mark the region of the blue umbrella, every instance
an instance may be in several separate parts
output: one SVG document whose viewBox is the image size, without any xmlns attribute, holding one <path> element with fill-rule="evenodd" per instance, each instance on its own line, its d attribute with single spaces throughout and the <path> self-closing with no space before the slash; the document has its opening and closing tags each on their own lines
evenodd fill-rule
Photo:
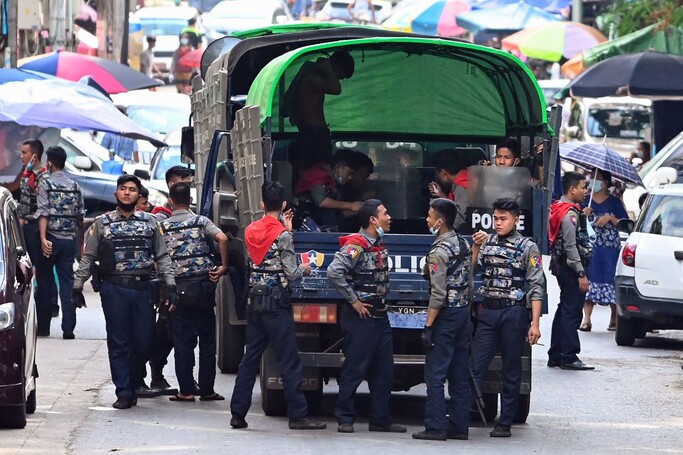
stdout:
<svg viewBox="0 0 683 455">
<path fill-rule="evenodd" d="M 9 82 L 18 82 L 26 80 L 38 80 L 51 79 L 56 77 L 54 76 L 36 71 L 14 68 L 2 68 L 0 71 L 0 85 Z"/>
<path fill-rule="evenodd" d="M 553 13 L 558 13 L 570 7 L 572 0 L 524 0 L 524 2 L 534 7 Z M 472 0 L 470 4 L 473 10 L 480 9 L 485 9 L 496 8 L 519 2 L 519 0 Z"/>
<path fill-rule="evenodd" d="M 560 155 L 563 160 L 570 162 L 586 169 L 598 169 L 611 173 L 612 177 L 627 183 L 633 183 L 644 187 L 642 180 L 635 169 L 626 158 L 604 145 L 577 141 L 560 144 Z"/>
<path fill-rule="evenodd" d="M 458 15 L 456 19 L 458 25 L 474 32 L 512 33 L 522 29 L 544 25 L 550 22 L 554 22 L 560 20 L 560 18 L 541 9 L 535 7 L 523 1 L 496 8 L 475 10 Z"/>
</svg>

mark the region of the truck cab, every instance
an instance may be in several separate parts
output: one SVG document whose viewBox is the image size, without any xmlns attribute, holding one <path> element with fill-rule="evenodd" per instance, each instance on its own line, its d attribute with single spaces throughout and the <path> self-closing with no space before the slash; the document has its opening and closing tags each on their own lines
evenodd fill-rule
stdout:
<svg viewBox="0 0 683 455">
<path fill-rule="evenodd" d="M 246 310 L 246 254 L 242 239 L 245 226 L 264 215 L 259 206 L 261 185 L 266 179 L 277 180 L 292 189 L 296 170 L 289 152 L 299 133 L 281 113 L 282 99 L 291 82 L 304 64 L 342 49 L 353 56 L 356 67 L 353 77 L 342 82 L 342 94 L 325 99 L 325 113 L 330 125 L 333 150 L 348 148 L 368 155 L 376 167 L 367 184 L 384 203 L 393 219 L 391 233 L 384 238 L 390 255 L 389 315 L 394 334 L 395 390 L 407 390 L 423 381 L 424 351 L 419 342 L 429 296 L 428 284 L 419 274 L 433 239 L 424 221 L 429 205 L 428 183 L 434 179 L 434 154 L 444 148 L 456 149 L 459 165 L 474 176 L 468 192 L 467 222 L 462 231 L 466 236 L 479 229 L 492 231 L 490 203 L 497 197 L 515 197 L 522 204 L 524 217 L 519 229 L 545 250 L 547 243 L 547 212 L 557 156 L 557 140 L 552 136 L 544 101 L 532 75 L 520 61 L 506 53 L 458 41 L 411 36 L 341 37 L 301 46 L 300 36 L 310 31 L 272 38 L 293 48 L 269 61 L 250 61 L 248 72 L 260 67 L 248 87 L 246 99 L 229 90 L 243 74 L 235 62 L 229 77 L 230 59 L 239 46 L 248 47 L 252 38 L 236 43 L 229 53 L 212 62 L 202 82 L 193 80 L 194 152 L 200 211 L 231 235 L 230 275 L 220 281 L 217 296 L 219 328 L 219 367 L 223 373 L 235 372 L 244 351 L 244 329 Z M 293 309 L 305 379 L 303 386 L 312 408 L 321 402 L 323 384 L 337 376 L 343 362 L 339 316 L 343 300 L 326 279 L 325 271 L 339 245 L 340 232 L 298 232 L 294 233 L 295 249 L 301 261 L 311 263 L 315 273 L 293 285 Z M 544 187 L 529 187 L 530 169 L 483 167 L 476 164 L 493 156 L 495 144 L 508 135 L 519 138 L 528 156 L 533 145 L 544 141 Z M 261 369 L 262 407 L 267 415 L 282 414 L 285 410 L 281 379 L 272 353 L 266 350 Z M 500 358 L 493 361 L 483 387 L 487 420 L 497 415 L 497 394 L 501 391 Z M 522 394 L 517 421 L 527 420 L 531 387 L 530 347 L 526 348 Z M 260 52 L 274 54 L 276 50 L 263 47 Z"/>
</svg>

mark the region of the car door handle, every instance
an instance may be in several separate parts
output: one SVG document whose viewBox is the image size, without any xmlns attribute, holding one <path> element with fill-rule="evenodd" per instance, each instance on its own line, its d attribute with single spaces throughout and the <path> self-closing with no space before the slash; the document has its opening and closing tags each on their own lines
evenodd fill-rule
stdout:
<svg viewBox="0 0 683 455">
<path fill-rule="evenodd" d="M 683 251 L 674 251 L 674 256 L 676 260 L 683 261 Z"/>
</svg>

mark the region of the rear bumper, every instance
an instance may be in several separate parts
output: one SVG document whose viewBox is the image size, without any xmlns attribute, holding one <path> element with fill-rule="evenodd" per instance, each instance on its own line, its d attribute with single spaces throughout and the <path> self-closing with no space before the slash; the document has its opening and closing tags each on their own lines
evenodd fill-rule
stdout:
<svg viewBox="0 0 683 455">
<path fill-rule="evenodd" d="M 627 319 L 633 318 L 646 320 L 655 324 L 657 328 L 667 329 L 679 329 L 683 328 L 683 299 L 658 299 L 656 300 L 645 297 L 639 293 L 636 287 L 634 277 L 616 276 L 615 281 L 617 310 L 620 317 Z"/>
</svg>

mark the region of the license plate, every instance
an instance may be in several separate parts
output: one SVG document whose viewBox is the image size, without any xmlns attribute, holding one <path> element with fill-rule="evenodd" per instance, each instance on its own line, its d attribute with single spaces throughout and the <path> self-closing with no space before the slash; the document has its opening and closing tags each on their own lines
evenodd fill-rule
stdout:
<svg viewBox="0 0 683 455">
<path fill-rule="evenodd" d="M 423 329 L 425 325 L 427 316 L 427 308 L 422 307 L 402 306 L 387 306 L 387 315 L 392 328 L 417 329 Z"/>
</svg>

